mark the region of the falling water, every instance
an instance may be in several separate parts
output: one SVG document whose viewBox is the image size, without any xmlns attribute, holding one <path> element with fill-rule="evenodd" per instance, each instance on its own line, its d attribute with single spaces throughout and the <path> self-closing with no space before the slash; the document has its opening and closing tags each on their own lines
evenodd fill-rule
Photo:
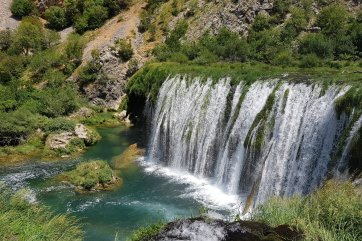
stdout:
<svg viewBox="0 0 362 241">
<path fill-rule="evenodd" d="M 333 151 L 336 147 L 341 134 L 348 124 L 349 118 L 339 118 L 334 107 L 335 101 L 349 89 L 331 85 L 327 90 L 316 84 L 295 83 L 273 79 L 265 81 L 259 81 L 249 84 L 241 82 L 237 85 L 232 85 L 230 79 L 224 78 L 215 83 L 211 79 L 203 80 L 198 78 L 192 79 L 181 76 L 176 76 L 165 81 L 160 90 L 152 117 L 152 129 L 148 160 L 173 168 L 187 171 L 199 177 L 207 178 L 227 192 L 245 198 L 252 194 L 256 205 L 272 195 L 289 196 L 293 194 L 305 194 L 310 192 L 326 178 Z"/>
</svg>

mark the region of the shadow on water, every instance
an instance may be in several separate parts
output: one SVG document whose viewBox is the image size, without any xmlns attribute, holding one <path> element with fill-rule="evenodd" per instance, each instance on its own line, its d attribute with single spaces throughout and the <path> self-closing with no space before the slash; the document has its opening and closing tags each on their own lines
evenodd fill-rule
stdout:
<svg viewBox="0 0 362 241">
<path fill-rule="evenodd" d="M 41 163 L 34 161 L 28 164 L 17 167 L 0 168 L 0 180 L 15 189 L 26 187 L 32 189 L 37 200 L 49 206 L 57 213 L 69 213 L 79 218 L 85 228 L 85 241 L 114 240 L 116 232 L 122 241 L 136 228 L 161 220 L 169 221 L 178 218 L 197 214 L 199 204 L 193 199 L 182 196 L 188 185 L 174 182 L 165 177 L 147 172 L 136 163 L 128 169 L 122 171 L 123 186 L 115 192 L 101 192 L 89 194 L 77 194 L 67 185 L 51 182 L 52 177 L 74 167 L 79 161 L 88 161 L 92 159 L 103 159 L 109 161 L 114 157 L 122 153 L 130 144 L 137 143 L 143 147 L 145 143 L 144 134 L 141 129 L 120 126 L 112 128 L 99 128 L 102 139 L 98 144 L 90 148 L 81 156 L 73 160 L 50 163 Z"/>
</svg>

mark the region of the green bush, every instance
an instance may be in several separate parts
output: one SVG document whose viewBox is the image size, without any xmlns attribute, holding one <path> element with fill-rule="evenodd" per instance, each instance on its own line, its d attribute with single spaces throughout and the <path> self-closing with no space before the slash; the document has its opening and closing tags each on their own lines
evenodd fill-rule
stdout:
<svg viewBox="0 0 362 241">
<path fill-rule="evenodd" d="M 331 41 L 321 33 L 311 33 L 313 34 L 308 34 L 300 41 L 299 52 L 299 53 L 304 54 L 314 54 L 321 58 L 329 58 L 333 56 L 333 46 Z"/>
<path fill-rule="evenodd" d="M 347 22 L 349 15 L 348 11 L 347 11 L 343 5 L 337 4 L 333 4 L 331 5 L 326 7 L 321 10 L 317 17 L 317 23 L 316 21 L 317 26 L 321 27 L 322 31 L 322 32 L 328 36 L 336 36 L 340 34 L 345 34 L 345 33 L 347 26 Z"/>
<path fill-rule="evenodd" d="M 76 124 L 72 121 L 68 119 L 61 117 L 60 118 L 50 119 L 48 121 L 45 125 L 44 127 L 44 131 L 49 133 L 53 133 L 67 131 L 71 132 L 74 131 L 75 125 Z"/>
<path fill-rule="evenodd" d="M 53 29 L 60 30 L 65 28 L 66 27 L 68 23 L 67 22 L 65 9 L 57 6 L 52 6 L 47 9 L 46 10 L 44 14 L 45 16 L 45 18 L 48 22 L 48 27 Z"/>
<path fill-rule="evenodd" d="M 318 67 L 320 64 L 320 59 L 314 54 L 309 54 L 302 56 L 300 63 L 300 67 L 305 68 L 309 68 Z"/>
<path fill-rule="evenodd" d="M 36 7 L 33 1 L 31 0 L 13 0 L 10 8 L 12 13 L 15 17 L 21 18 L 25 16 L 27 16 L 34 13 L 36 9 Z"/>
<path fill-rule="evenodd" d="M 127 76 L 131 76 L 135 73 L 136 73 L 139 68 L 139 61 L 137 59 L 133 58 L 129 61 L 128 65 L 127 74 Z"/>
<path fill-rule="evenodd" d="M 128 41 L 124 39 L 118 39 L 116 42 L 116 47 L 118 51 L 118 54 L 121 60 L 125 62 L 131 59 L 133 55 L 133 49 L 131 44 L 130 41 Z"/>
<path fill-rule="evenodd" d="M 328 181 L 323 187 L 310 195 L 305 197 L 279 198 L 273 198 L 255 210 L 253 216 L 254 219 L 265 222 L 270 225 L 275 226 L 286 224 L 291 224 L 296 225 L 298 229 L 302 230 L 305 236 L 306 241 L 312 240 L 333 241 L 355 241 L 359 240 L 362 234 L 361 225 L 362 227 L 362 197 L 360 187 L 355 187 L 349 182 Z"/>
</svg>

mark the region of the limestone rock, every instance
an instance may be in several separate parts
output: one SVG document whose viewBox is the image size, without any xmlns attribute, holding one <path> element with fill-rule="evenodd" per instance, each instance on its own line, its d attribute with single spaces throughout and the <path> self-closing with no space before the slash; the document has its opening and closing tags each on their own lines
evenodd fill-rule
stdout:
<svg viewBox="0 0 362 241">
<path fill-rule="evenodd" d="M 70 144 L 71 140 L 75 138 L 76 136 L 71 132 L 62 132 L 64 133 L 56 134 L 52 134 L 47 137 L 46 144 L 47 147 L 54 150 L 55 149 L 65 148 Z"/>
</svg>

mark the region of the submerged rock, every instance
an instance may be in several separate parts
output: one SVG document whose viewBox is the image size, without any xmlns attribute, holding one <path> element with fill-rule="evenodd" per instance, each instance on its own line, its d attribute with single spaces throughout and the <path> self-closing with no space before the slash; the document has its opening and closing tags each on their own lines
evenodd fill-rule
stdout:
<svg viewBox="0 0 362 241">
<path fill-rule="evenodd" d="M 267 241 L 265 240 L 274 241 L 295 241 L 302 240 L 303 236 L 301 232 L 296 231 L 293 227 L 286 225 L 282 225 L 274 228 L 262 223 L 250 221 L 237 221 L 229 223 L 222 220 L 207 220 L 203 218 L 190 218 L 192 219 L 179 220 L 169 223 L 164 227 L 160 233 L 153 237 L 151 237 L 147 240 L 160 241 L 173 241 L 180 240 L 199 241 L 203 240 L 212 241 Z"/>
<path fill-rule="evenodd" d="M 137 144 L 132 144 L 120 155 L 115 157 L 113 160 L 113 167 L 116 169 L 121 169 L 129 167 L 136 159 L 144 155 L 145 151 L 144 149 L 140 149 Z"/>
</svg>

